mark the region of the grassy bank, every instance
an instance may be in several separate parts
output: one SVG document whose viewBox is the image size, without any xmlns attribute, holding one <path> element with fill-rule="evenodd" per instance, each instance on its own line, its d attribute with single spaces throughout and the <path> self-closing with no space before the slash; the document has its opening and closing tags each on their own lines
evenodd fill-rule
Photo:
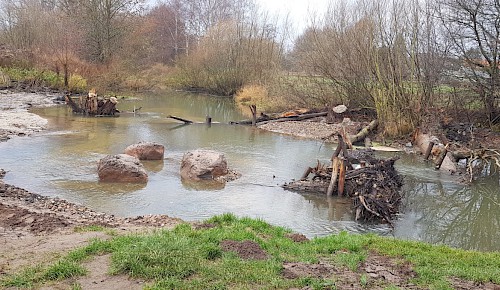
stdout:
<svg viewBox="0 0 500 290">
<path fill-rule="evenodd" d="M 272 226 L 262 221 L 225 214 L 211 218 L 199 227 L 184 223 L 169 231 L 160 230 L 150 234 L 116 236 L 108 240 L 94 240 L 86 247 L 74 250 L 52 265 L 38 265 L 15 275 L 6 276 L 1 281 L 1 286 L 28 288 L 55 281 L 72 279 L 74 289 L 79 289 L 78 278 L 88 272 L 81 264 L 98 255 L 111 254 L 111 268 L 102 270 L 112 274 L 125 274 L 133 278 L 147 281 L 147 289 L 241 289 L 272 288 L 283 289 L 309 287 L 313 289 L 343 289 L 347 287 L 373 289 L 403 289 L 409 287 L 425 289 L 454 289 L 454 283 L 491 283 L 500 284 L 500 253 L 483 253 L 454 249 L 444 246 L 433 246 L 423 243 L 397 240 L 369 235 L 353 235 L 343 232 L 337 235 L 307 240 L 298 235 L 293 236 L 286 229 Z M 88 230 L 110 230 L 94 227 Z M 228 244 L 236 247 L 228 249 Z"/>
<path fill-rule="evenodd" d="M 19 84 L 23 84 L 24 86 L 33 88 L 44 87 L 59 90 L 67 89 L 74 92 L 84 92 L 87 88 L 87 81 L 82 76 L 75 74 L 71 75 L 68 80 L 68 87 L 64 87 L 64 77 L 61 75 L 49 70 L 40 70 L 33 68 L 5 67 L 0 67 L 0 75 L 2 76 L 0 85 L 8 87 L 14 82 Z"/>
</svg>

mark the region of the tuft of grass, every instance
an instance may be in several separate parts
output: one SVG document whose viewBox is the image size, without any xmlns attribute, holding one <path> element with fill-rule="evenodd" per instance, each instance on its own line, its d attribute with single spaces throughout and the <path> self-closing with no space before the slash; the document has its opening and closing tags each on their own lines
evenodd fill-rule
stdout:
<svg viewBox="0 0 500 290">
<path fill-rule="evenodd" d="M 25 269 L 19 273 L 5 277 L 0 280 L 0 286 L 6 287 L 27 288 L 33 288 L 34 284 L 40 280 L 40 272 L 42 271 L 42 267 L 43 266 L 39 265 L 34 267 L 29 267 Z"/>
<path fill-rule="evenodd" d="M 80 265 L 72 261 L 66 260 L 62 260 L 57 262 L 44 271 L 42 278 L 44 280 L 62 280 L 68 278 L 85 275 L 87 270 Z"/>
<path fill-rule="evenodd" d="M 366 288 L 368 285 L 368 276 L 366 274 L 362 274 L 360 278 L 360 283 L 363 288 Z"/>
<path fill-rule="evenodd" d="M 73 250 L 66 257 L 67 260 L 73 262 L 81 262 L 89 258 L 96 255 L 101 255 L 106 253 L 110 253 L 112 250 L 112 243 L 98 239 L 93 239 L 90 244 L 85 247 Z"/>
<path fill-rule="evenodd" d="M 113 269 L 112 273 L 125 273 L 135 277 L 139 277 L 149 279 L 163 279 L 169 277 L 173 277 L 183 279 L 195 273 L 199 268 L 202 257 L 199 244 L 195 240 L 172 232 L 163 231 L 145 237 L 133 236 L 119 237 L 114 240 L 115 250 L 112 255 Z"/>
<path fill-rule="evenodd" d="M 10 77 L 1 70 L 0 71 L 0 87 L 7 87 L 11 85 L 11 82 Z"/>
</svg>

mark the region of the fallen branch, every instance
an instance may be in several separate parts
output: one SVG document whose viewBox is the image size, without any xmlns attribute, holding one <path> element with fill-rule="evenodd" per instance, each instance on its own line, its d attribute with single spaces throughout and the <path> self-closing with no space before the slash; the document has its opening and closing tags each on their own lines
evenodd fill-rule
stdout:
<svg viewBox="0 0 500 290">
<path fill-rule="evenodd" d="M 302 114 L 294 116 L 284 117 L 278 117 L 274 118 L 267 115 L 263 115 L 257 118 L 256 120 L 256 124 L 258 125 L 262 125 L 271 122 L 275 122 L 296 121 L 300 121 L 309 119 L 317 117 L 326 116 L 328 112 L 319 112 L 321 113 L 316 113 Z M 242 120 L 240 121 L 233 121 L 229 123 L 231 124 L 252 125 L 252 120 Z"/>
<path fill-rule="evenodd" d="M 167 117 L 167 118 L 171 118 L 176 120 L 184 122 L 186 124 L 192 124 L 193 122 L 193 121 L 185 119 L 175 116 L 170 115 L 168 116 Z"/>
<path fill-rule="evenodd" d="M 355 135 L 349 137 L 351 143 L 353 144 L 361 141 L 365 139 L 368 134 L 375 129 L 378 125 L 378 120 L 374 119 L 376 120 L 371 121 L 368 126 L 365 127 Z"/>
<path fill-rule="evenodd" d="M 257 122 L 257 125 L 261 125 L 269 123 L 277 122 L 294 121 L 300 121 L 328 115 L 327 114 L 327 112 L 321 112 L 319 113 L 301 114 L 301 115 L 285 117 L 263 121 Z"/>
</svg>

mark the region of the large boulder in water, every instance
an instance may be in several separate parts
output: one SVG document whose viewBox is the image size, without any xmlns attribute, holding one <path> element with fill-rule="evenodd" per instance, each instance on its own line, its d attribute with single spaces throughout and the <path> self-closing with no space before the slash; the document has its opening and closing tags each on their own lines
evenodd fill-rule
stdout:
<svg viewBox="0 0 500 290">
<path fill-rule="evenodd" d="M 137 158 L 126 154 L 120 154 L 116 155 L 109 155 L 101 159 L 98 164 L 98 173 L 100 181 L 111 182 L 145 183 L 148 181 L 148 176 L 146 171 L 143 166 Z"/>
<path fill-rule="evenodd" d="M 229 173 L 227 166 L 227 162 L 224 154 L 213 150 L 205 150 L 199 149 L 185 153 L 182 159 L 180 172 L 183 179 L 196 181 L 203 180 L 215 179 L 221 176 L 223 176 Z"/>
<path fill-rule="evenodd" d="M 164 157 L 164 153 L 165 149 L 163 145 L 153 142 L 142 142 L 135 144 L 131 145 L 126 148 L 124 153 L 135 157 L 141 160 L 162 160 Z"/>
</svg>

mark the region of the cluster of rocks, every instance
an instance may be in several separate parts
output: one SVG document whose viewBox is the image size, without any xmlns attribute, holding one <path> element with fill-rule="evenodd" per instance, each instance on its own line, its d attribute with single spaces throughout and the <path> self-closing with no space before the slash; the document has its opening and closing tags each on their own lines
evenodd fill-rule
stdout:
<svg viewBox="0 0 500 290">
<path fill-rule="evenodd" d="M 124 154 L 108 155 L 101 159 L 98 164 L 98 173 L 100 181 L 109 182 L 147 183 L 148 179 L 148 174 L 140 160 L 163 160 L 165 149 L 163 145 L 153 142 L 141 142 L 141 143 L 130 145 L 125 149 Z M 204 181 L 209 180 L 222 183 L 233 180 L 239 177 L 239 174 L 227 168 L 227 161 L 223 153 L 212 150 L 207 150 L 200 149 L 191 151 L 185 153 L 182 159 L 180 173 L 183 180 L 194 181 Z"/>
</svg>

